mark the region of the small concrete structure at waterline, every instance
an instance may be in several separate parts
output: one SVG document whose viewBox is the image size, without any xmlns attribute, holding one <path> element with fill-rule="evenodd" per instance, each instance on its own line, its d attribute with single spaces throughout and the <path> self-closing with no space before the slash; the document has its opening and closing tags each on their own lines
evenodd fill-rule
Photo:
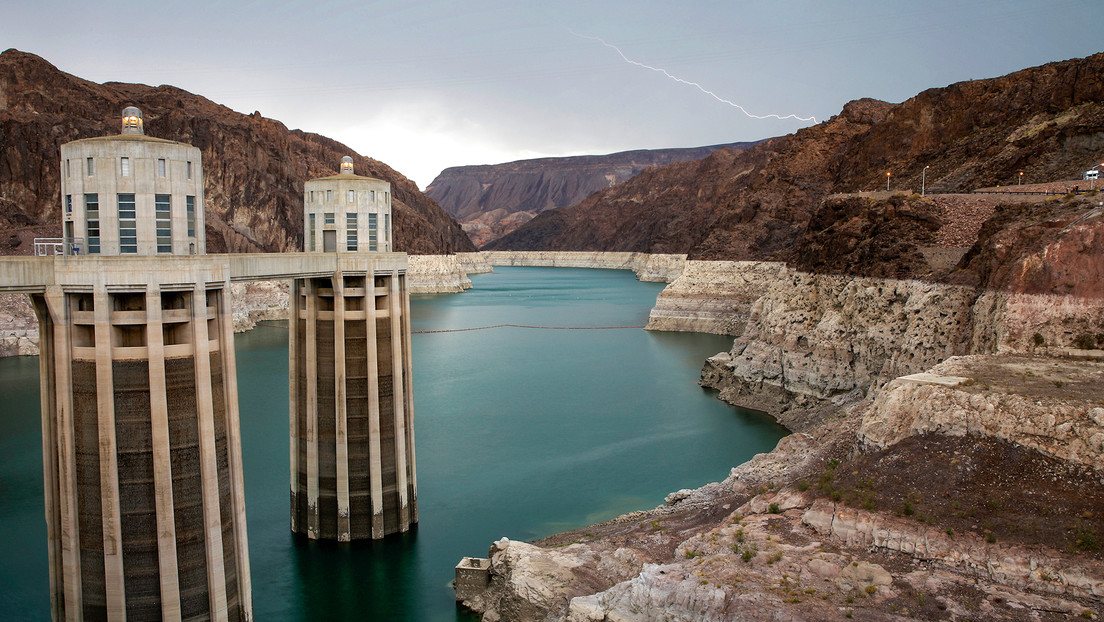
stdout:
<svg viewBox="0 0 1104 622">
<path fill-rule="evenodd" d="M 332 505 L 346 510 L 345 518 L 315 520 L 324 535 L 328 524 L 346 525 L 345 533 L 377 537 L 407 529 L 416 521 L 410 350 L 405 253 L 369 252 L 205 255 L 201 154 L 192 146 L 143 136 L 142 113 L 130 107 L 123 114 L 123 134 L 62 145 L 63 253 L 45 257 L 0 257 L 0 292 L 29 293 L 39 322 L 44 475 L 52 617 L 56 620 L 108 619 L 253 620 L 230 287 L 234 281 L 293 279 L 304 293 L 290 333 L 292 378 L 318 376 L 304 365 L 313 352 L 326 352 L 327 335 L 355 335 L 341 354 L 347 364 L 310 390 L 293 382 L 290 395 L 293 501 L 300 469 L 308 475 L 305 499 L 315 508 Z M 328 394 L 352 395 L 349 409 L 324 405 Z M 349 508 L 362 511 L 363 530 L 349 518 Z M 351 455 L 344 468 L 329 457 Z M 320 481 L 335 493 L 317 495 Z"/>
<path fill-rule="evenodd" d="M 483 592 L 490 585 L 490 559 L 486 558 L 463 557 L 455 568 L 454 590 L 456 600 L 459 602 L 471 599 Z"/>
<path fill-rule="evenodd" d="M 337 272 L 327 277 L 294 279 L 291 292 L 292 318 L 289 367 L 291 402 L 291 528 L 313 539 L 375 539 L 407 530 L 418 521 L 414 442 L 409 297 L 405 272 L 371 276 Z M 341 256 L 390 247 L 390 185 L 379 180 L 354 175 L 352 158 L 341 161 L 341 174 L 307 181 L 304 199 L 308 250 L 321 230 L 326 250 Z M 335 247 L 331 242 L 337 220 L 346 233 L 344 244 Z"/>
</svg>

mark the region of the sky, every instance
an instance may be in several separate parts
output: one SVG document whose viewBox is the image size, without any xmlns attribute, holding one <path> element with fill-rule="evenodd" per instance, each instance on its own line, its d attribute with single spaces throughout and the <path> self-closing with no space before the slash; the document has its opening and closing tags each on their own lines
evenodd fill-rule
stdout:
<svg viewBox="0 0 1104 622">
<path fill-rule="evenodd" d="M 323 134 L 387 164 L 425 188 L 443 168 L 540 157 L 607 153 L 635 149 L 703 146 L 783 135 L 836 115 L 848 101 L 866 96 L 898 103 L 926 89 L 965 80 L 993 77 L 1053 61 L 1085 56 L 1104 50 L 1104 8 L 1099 0 L 968 1 L 822 0 L 637 2 L 496 0 L 438 1 L 215 1 L 113 2 L 41 0 L 0 0 L 0 49 L 14 48 L 41 56 L 63 71 L 97 82 L 114 81 L 176 86 L 247 114 L 257 111 L 292 128 Z"/>
</svg>

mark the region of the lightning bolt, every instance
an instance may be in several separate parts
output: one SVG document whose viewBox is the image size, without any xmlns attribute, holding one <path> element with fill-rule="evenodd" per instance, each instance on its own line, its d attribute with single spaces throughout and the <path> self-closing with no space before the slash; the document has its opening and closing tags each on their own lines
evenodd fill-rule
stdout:
<svg viewBox="0 0 1104 622">
<path fill-rule="evenodd" d="M 614 50 L 626 63 L 662 74 L 666 77 L 676 82 L 697 88 L 701 92 L 710 96 L 716 100 L 739 110 L 748 117 L 761 120 L 768 119 L 776 119 L 780 120 L 793 119 L 800 121 L 817 123 L 815 117 L 802 117 L 792 114 L 781 116 L 776 114 L 758 115 L 750 112 L 739 104 L 722 97 L 695 82 L 683 79 L 670 73 L 665 69 L 648 65 L 634 60 L 627 57 L 620 48 L 599 37 L 584 35 L 568 30 L 574 36 L 599 42 L 604 46 Z"/>
</svg>

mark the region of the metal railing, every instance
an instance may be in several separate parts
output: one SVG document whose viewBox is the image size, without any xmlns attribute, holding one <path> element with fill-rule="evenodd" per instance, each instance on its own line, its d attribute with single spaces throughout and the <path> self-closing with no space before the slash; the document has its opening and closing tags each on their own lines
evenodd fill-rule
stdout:
<svg viewBox="0 0 1104 622">
<path fill-rule="evenodd" d="M 34 238 L 34 255 L 39 256 L 62 255 L 79 255 L 84 254 L 85 250 L 84 238 L 71 238 L 67 240 L 64 238 Z"/>
</svg>

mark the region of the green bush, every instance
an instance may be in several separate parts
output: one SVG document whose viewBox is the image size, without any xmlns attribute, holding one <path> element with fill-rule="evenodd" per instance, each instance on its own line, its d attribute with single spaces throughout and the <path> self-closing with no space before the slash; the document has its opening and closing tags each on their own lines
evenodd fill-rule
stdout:
<svg viewBox="0 0 1104 622">
<path fill-rule="evenodd" d="M 1095 532 L 1089 527 L 1084 525 L 1080 525 L 1074 529 L 1074 546 L 1077 550 L 1084 551 L 1095 551 L 1100 549 L 1100 544 L 1097 540 Z"/>
<path fill-rule="evenodd" d="M 758 553 L 758 549 L 756 544 L 752 543 L 744 547 L 741 554 L 741 559 L 746 563 L 750 563 Z"/>
</svg>

